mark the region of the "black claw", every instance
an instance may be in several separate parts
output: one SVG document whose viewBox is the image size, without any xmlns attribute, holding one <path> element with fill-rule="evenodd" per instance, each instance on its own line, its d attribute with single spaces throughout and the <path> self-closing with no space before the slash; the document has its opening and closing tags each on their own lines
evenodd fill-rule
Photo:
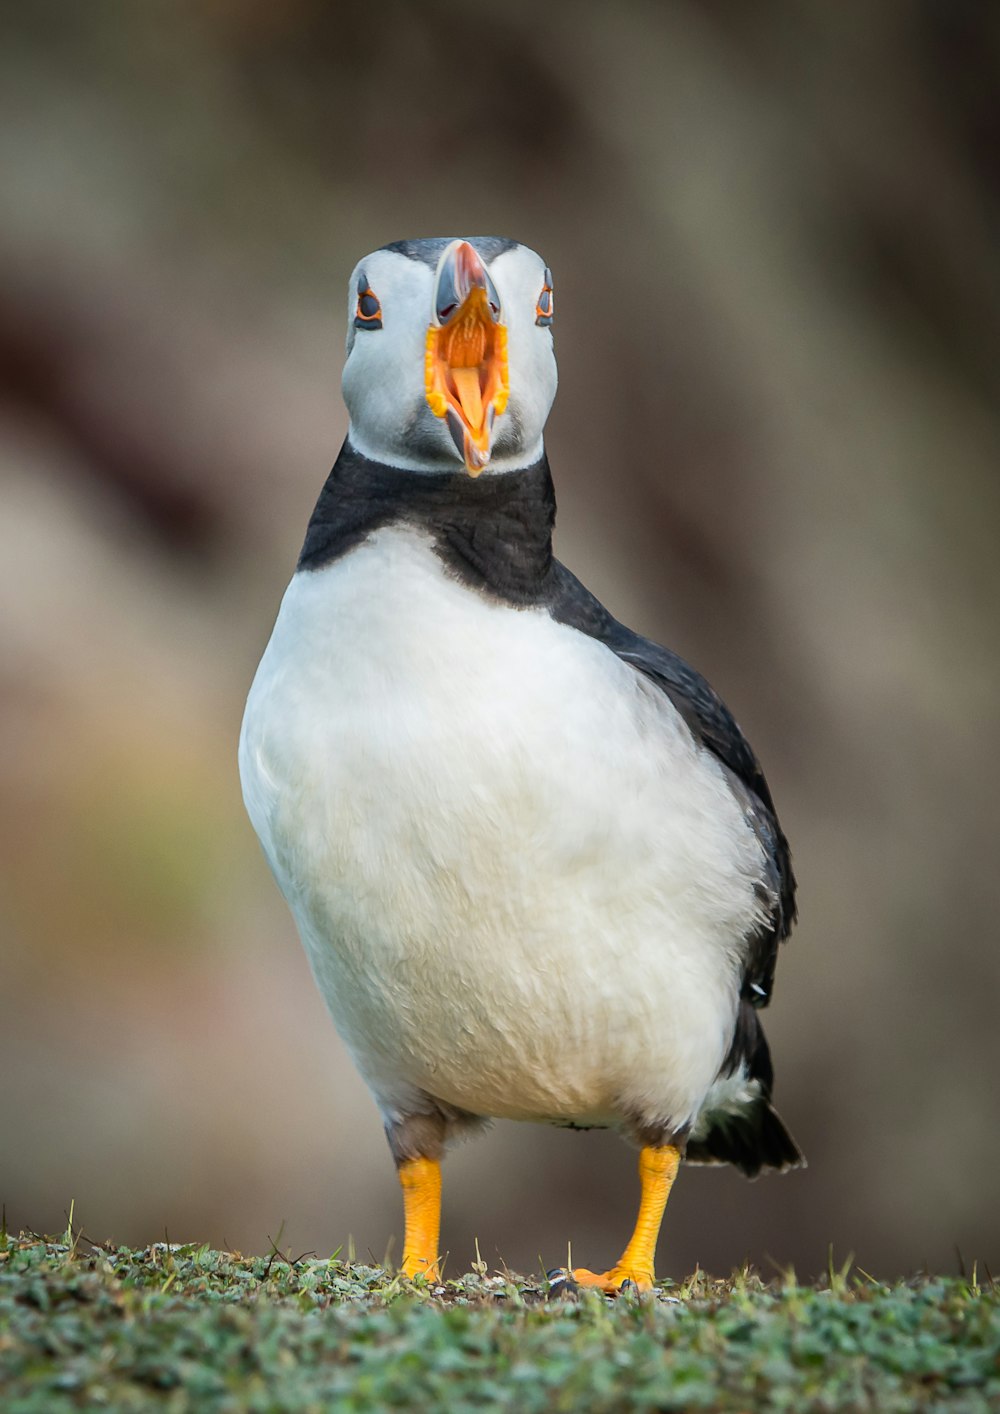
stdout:
<svg viewBox="0 0 1000 1414">
<path fill-rule="evenodd" d="M 559 1299 L 566 1296 L 575 1296 L 579 1290 L 579 1285 L 573 1277 L 572 1272 L 565 1268 L 555 1268 L 548 1271 L 546 1275 L 550 1284 L 547 1296 L 549 1300 Z"/>
</svg>

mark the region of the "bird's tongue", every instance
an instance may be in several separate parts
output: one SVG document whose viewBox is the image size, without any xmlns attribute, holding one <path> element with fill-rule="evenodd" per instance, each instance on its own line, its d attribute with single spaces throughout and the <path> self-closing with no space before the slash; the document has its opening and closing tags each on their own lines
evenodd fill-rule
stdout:
<svg viewBox="0 0 1000 1414">
<path fill-rule="evenodd" d="M 462 410 L 471 428 L 476 431 L 482 430 L 485 414 L 482 399 L 479 368 L 451 368 L 451 375 Z"/>
</svg>

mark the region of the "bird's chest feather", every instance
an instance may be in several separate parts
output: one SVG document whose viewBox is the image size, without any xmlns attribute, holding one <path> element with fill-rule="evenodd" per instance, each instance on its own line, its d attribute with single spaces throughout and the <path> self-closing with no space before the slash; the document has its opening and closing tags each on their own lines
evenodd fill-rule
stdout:
<svg viewBox="0 0 1000 1414">
<path fill-rule="evenodd" d="M 241 743 L 241 771 L 250 815 L 293 911 L 331 1011 L 372 1088 L 385 1096 L 401 1078 L 463 1107 L 501 1114 L 512 1065 L 522 1065 L 516 1112 L 577 1116 L 605 1110 L 637 1067 L 629 1039 L 608 1039 L 632 1026 L 645 1046 L 696 1067 L 682 1014 L 699 1013 L 705 1069 L 717 1064 L 731 1007 L 737 955 L 753 914 L 754 845 L 719 774 L 696 747 L 668 704 L 603 646 L 552 621 L 542 609 L 509 609 L 452 580 L 417 532 L 388 529 L 337 562 L 293 579 L 249 698 Z"/>
</svg>

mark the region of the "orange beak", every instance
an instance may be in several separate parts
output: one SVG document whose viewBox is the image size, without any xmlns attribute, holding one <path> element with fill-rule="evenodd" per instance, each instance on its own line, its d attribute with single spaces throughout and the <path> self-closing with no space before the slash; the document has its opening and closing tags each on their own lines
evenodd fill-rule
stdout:
<svg viewBox="0 0 1000 1414">
<path fill-rule="evenodd" d="M 479 476 L 491 456 L 494 421 L 504 411 L 508 398 L 507 328 L 501 321 L 500 296 L 473 245 L 457 239 L 443 253 L 436 273 L 433 316 L 426 336 L 425 379 L 427 401 L 434 415 L 444 419 L 470 476 Z"/>
</svg>

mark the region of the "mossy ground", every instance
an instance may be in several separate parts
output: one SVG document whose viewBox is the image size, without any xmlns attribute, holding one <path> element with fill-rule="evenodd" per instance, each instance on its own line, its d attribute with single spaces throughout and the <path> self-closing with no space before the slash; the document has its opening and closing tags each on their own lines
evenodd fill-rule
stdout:
<svg viewBox="0 0 1000 1414">
<path fill-rule="evenodd" d="M 923 1277 L 888 1284 L 835 1272 L 818 1286 L 803 1286 L 790 1275 L 768 1284 L 746 1271 L 720 1282 L 699 1274 L 682 1285 L 664 1284 L 652 1297 L 611 1300 L 594 1293 L 549 1302 L 545 1282 L 479 1271 L 430 1289 L 366 1265 L 280 1256 L 248 1258 L 203 1247 L 155 1245 L 139 1252 L 75 1237 L 61 1243 L 25 1235 L 0 1239 L 0 1406 L 5 1414 L 58 1414 L 72 1410 L 268 1411 L 509 1409 L 513 1411 L 758 1410 L 986 1411 L 1000 1409 L 1000 1293 L 990 1280 Z"/>
</svg>

